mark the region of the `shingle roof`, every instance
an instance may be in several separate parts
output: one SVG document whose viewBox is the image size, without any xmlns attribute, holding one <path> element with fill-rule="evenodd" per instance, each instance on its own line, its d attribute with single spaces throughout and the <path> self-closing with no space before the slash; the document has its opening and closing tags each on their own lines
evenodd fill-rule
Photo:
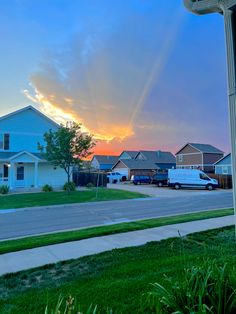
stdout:
<svg viewBox="0 0 236 314">
<path fill-rule="evenodd" d="M 132 170 L 133 169 L 143 169 L 147 170 L 152 169 L 156 170 L 160 168 L 154 163 L 150 161 L 144 160 L 125 159 L 121 159 L 120 162 L 121 162 L 127 167 Z"/>
<path fill-rule="evenodd" d="M 119 157 L 119 156 L 103 155 L 94 155 L 93 158 L 96 158 L 100 165 L 101 164 L 109 164 L 113 165 L 114 164 L 118 161 Z"/>
<path fill-rule="evenodd" d="M 204 153 L 222 153 L 224 152 L 215 147 L 209 144 L 205 144 L 193 143 L 187 143 L 190 145 L 195 148 Z"/>
<path fill-rule="evenodd" d="M 126 150 L 122 152 L 120 156 L 124 153 L 127 153 L 133 160 L 139 152 L 140 151 L 130 151 Z"/>
<path fill-rule="evenodd" d="M 157 163 L 175 163 L 176 161 L 176 159 L 174 155 L 170 152 L 166 152 L 158 150 L 159 151 L 140 151 L 140 153 L 147 159 L 145 160 L 151 161 Z"/>
<path fill-rule="evenodd" d="M 217 165 L 227 158 L 230 157 L 231 160 L 231 153 L 228 153 L 228 154 L 221 158 L 216 162 L 215 161 L 214 165 Z"/>
</svg>

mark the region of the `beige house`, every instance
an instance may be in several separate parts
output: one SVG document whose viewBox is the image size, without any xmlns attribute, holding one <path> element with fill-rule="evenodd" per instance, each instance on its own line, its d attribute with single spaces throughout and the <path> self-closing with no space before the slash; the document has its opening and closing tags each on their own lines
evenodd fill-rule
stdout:
<svg viewBox="0 0 236 314">
<path fill-rule="evenodd" d="M 189 143 L 188 143 L 182 147 L 176 154 L 176 168 L 183 168 L 188 169 L 190 168 L 195 169 L 199 169 L 208 172 L 214 172 L 214 163 L 221 159 L 224 155 L 223 151 L 209 144 Z"/>
</svg>

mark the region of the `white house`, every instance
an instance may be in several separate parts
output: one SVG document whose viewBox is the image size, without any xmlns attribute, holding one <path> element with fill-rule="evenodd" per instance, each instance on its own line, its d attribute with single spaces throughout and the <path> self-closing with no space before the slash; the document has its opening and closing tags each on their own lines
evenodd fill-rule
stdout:
<svg viewBox="0 0 236 314">
<path fill-rule="evenodd" d="M 50 129 L 54 131 L 60 126 L 57 123 L 50 119 L 32 106 L 28 106 L 21 109 L 1 117 L 0 118 L 0 185 L 8 185 L 10 189 L 23 188 L 36 188 L 41 187 L 46 184 L 50 184 L 54 187 L 61 187 L 67 180 L 65 171 L 59 167 L 55 167 L 44 159 L 40 154 L 37 147 L 39 143 L 43 144 L 44 142 L 43 135 Z"/>
</svg>

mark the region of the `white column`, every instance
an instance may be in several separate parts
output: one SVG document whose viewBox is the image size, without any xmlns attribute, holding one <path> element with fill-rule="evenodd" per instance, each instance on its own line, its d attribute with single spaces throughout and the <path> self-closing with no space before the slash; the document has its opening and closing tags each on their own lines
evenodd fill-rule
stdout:
<svg viewBox="0 0 236 314">
<path fill-rule="evenodd" d="M 38 161 L 35 161 L 34 174 L 34 187 L 37 188 L 38 186 Z"/>
<path fill-rule="evenodd" d="M 233 11 L 226 9 L 224 12 L 225 27 L 226 43 L 227 56 L 228 74 L 228 94 L 229 116 L 230 131 L 231 141 L 231 145 L 232 155 L 231 153 L 232 161 L 232 170 L 233 192 L 234 209 L 235 217 L 235 227 L 236 225 L 236 68 L 235 61 L 236 55 L 235 47 L 236 41 L 234 37 L 233 22 Z"/>
<path fill-rule="evenodd" d="M 9 188 L 11 191 L 14 187 L 14 163 L 12 162 L 10 162 L 9 170 L 7 171 L 9 171 L 8 176 L 9 184 Z"/>
</svg>

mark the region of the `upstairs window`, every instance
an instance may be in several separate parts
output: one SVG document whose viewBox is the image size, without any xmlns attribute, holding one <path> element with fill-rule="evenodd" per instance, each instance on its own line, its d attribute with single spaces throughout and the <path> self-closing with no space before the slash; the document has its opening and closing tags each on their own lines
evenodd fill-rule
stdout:
<svg viewBox="0 0 236 314">
<path fill-rule="evenodd" d="M 179 154 L 181 155 L 178 155 L 178 162 L 183 162 L 183 155 Z"/>
<path fill-rule="evenodd" d="M 9 134 L 0 134 L 0 150 L 9 150 L 9 146 L 10 136 Z"/>
</svg>

